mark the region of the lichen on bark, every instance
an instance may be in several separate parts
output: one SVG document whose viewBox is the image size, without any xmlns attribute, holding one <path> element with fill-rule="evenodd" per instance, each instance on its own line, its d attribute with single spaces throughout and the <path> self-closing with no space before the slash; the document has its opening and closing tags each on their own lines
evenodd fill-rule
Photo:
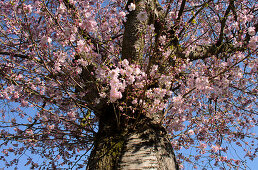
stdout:
<svg viewBox="0 0 258 170">
<path fill-rule="evenodd" d="M 174 170 L 178 169 L 173 149 L 169 140 L 167 137 L 166 130 L 161 125 L 156 123 L 153 119 L 143 116 L 141 116 L 137 121 L 133 120 L 129 121 L 123 121 L 121 126 L 116 128 L 111 119 L 105 120 L 105 124 L 100 126 L 101 128 L 98 133 L 95 139 L 94 146 L 91 156 L 89 160 L 87 170 L 103 170 L 113 170 L 146 169 L 150 168 L 155 169 L 165 169 Z"/>
<path fill-rule="evenodd" d="M 113 170 L 114 168 L 115 170 L 118 165 L 122 152 L 124 145 L 124 136 L 121 134 L 115 134 L 112 136 L 100 136 L 96 138 L 93 151 L 92 152 L 93 156 L 94 155 L 89 161 L 87 169 L 89 170 L 98 169 Z"/>
</svg>

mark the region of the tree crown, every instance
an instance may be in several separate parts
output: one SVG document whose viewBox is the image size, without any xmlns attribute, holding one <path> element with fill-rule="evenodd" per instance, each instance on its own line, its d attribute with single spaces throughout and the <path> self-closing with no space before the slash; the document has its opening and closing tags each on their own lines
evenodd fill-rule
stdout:
<svg viewBox="0 0 258 170">
<path fill-rule="evenodd" d="M 34 154 L 39 154 L 54 166 L 68 165 L 72 167 L 83 166 L 82 160 L 87 162 L 87 152 L 91 149 L 98 122 L 107 107 L 115 110 L 117 127 L 121 119 L 128 123 L 132 120 L 137 122 L 140 116 L 145 116 L 151 119 L 157 124 L 162 124 L 167 130 L 179 160 L 188 162 L 197 167 L 200 160 L 205 159 L 220 167 L 238 167 L 246 162 L 233 157 L 225 157 L 230 150 L 230 144 L 242 147 L 248 158 L 254 159 L 257 149 L 254 150 L 256 140 L 252 130 L 257 123 L 256 101 L 257 91 L 257 17 L 257 4 L 252 0 L 222 0 L 214 1 L 208 0 L 180 1 L 164 0 L 131 0 L 127 2 L 120 0 L 77 0 L 47 1 L 25 0 L 0 1 L 0 98 L 2 103 L 1 110 L 1 140 L 2 152 L 6 156 L 10 154 L 21 155 L 28 151 Z M 196 148 L 196 155 L 181 155 L 183 149 Z M 14 165 L 19 159 L 10 160 L 6 157 L 1 157 L 7 166 Z M 34 167 L 43 166 L 38 164 L 30 156 L 27 163 Z"/>
</svg>

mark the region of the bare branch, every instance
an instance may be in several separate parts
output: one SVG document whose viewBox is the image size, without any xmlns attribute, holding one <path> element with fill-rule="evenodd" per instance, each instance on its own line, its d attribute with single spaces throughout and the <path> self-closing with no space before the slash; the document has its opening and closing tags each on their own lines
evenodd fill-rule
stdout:
<svg viewBox="0 0 258 170">
<path fill-rule="evenodd" d="M 180 8 L 177 19 L 176 20 L 176 24 L 177 26 L 178 22 L 180 22 L 181 17 L 183 14 L 183 13 L 185 6 L 186 0 L 183 0 L 181 4 Z"/>
<path fill-rule="evenodd" d="M 26 59 L 28 59 L 30 57 L 24 54 L 13 53 L 13 52 L 0 51 L 0 54 L 3 55 L 7 55 L 21 58 Z"/>
<path fill-rule="evenodd" d="M 245 48 L 243 47 L 235 47 L 233 44 L 229 43 L 224 43 L 219 46 L 217 46 L 217 44 L 214 45 L 198 46 L 189 53 L 187 54 L 185 54 L 179 51 L 177 54 L 178 55 L 182 58 L 189 59 L 192 61 L 200 59 L 205 59 L 210 57 L 213 56 L 213 55 L 218 57 L 218 55 L 224 52 L 230 53 L 234 53 L 235 52 L 240 51 L 240 52 L 245 50 Z"/>
<path fill-rule="evenodd" d="M 217 42 L 217 46 L 221 45 L 222 42 L 224 38 L 224 29 L 226 25 L 226 21 L 229 15 L 231 9 L 233 10 L 235 8 L 234 5 L 234 0 L 230 0 L 229 5 L 227 9 L 223 18 L 222 19 L 221 24 L 221 28 L 219 38 Z"/>
</svg>

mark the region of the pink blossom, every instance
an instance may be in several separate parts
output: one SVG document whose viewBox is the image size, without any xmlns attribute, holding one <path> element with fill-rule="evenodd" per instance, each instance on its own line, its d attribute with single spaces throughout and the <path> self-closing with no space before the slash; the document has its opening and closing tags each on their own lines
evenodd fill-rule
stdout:
<svg viewBox="0 0 258 170">
<path fill-rule="evenodd" d="M 80 40 L 78 41 L 77 42 L 77 46 L 80 48 L 82 48 L 85 44 L 84 40 Z"/>
<path fill-rule="evenodd" d="M 85 67 L 88 66 L 88 62 L 86 60 L 82 59 L 79 59 L 77 60 L 79 64 Z"/>
<path fill-rule="evenodd" d="M 111 87 L 110 94 L 110 100 L 112 103 L 116 101 L 117 100 L 122 98 L 122 93 L 118 91 L 118 89 L 114 87 Z"/>
<path fill-rule="evenodd" d="M 174 106 L 181 106 L 179 105 L 183 104 L 184 99 L 183 99 L 181 95 L 177 95 L 179 96 L 174 96 L 173 98 L 173 102 Z"/>
<path fill-rule="evenodd" d="M 126 14 L 125 12 L 121 11 L 120 13 L 119 11 L 119 16 L 123 18 L 125 18 Z"/>
<path fill-rule="evenodd" d="M 5 90 L 4 93 L 3 91 L 1 95 L 5 98 L 3 99 L 5 99 L 9 100 L 10 98 L 7 92 Z"/>
<path fill-rule="evenodd" d="M 256 143 L 245 142 L 245 136 L 251 135 L 252 129 L 256 123 L 254 112 L 255 105 L 257 62 L 256 56 L 257 40 L 255 29 L 255 9 L 257 5 L 252 1 L 244 1 L 242 6 L 240 1 L 235 3 L 236 10 L 229 12 L 227 17 L 222 18 L 230 4 L 227 0 L 220 3 L 208 2 L 208 8 L 197 1 L 184 3 L 186 11 L 179 17 L 180 3 L 163 1 L 160 7 L 155 6 L 153 11 L 152 5 L 131 2 L 126 5 L 124 0 L 97 1 L 91 0 L 82 1 L 70 0 L 65 3 L 61 1 L 48 1 L 47 3 L 37 0 L 24 3 L 11 3 L 7 1 L 0 1 L 1 10 L 0 25 L 1 36 L 0 91 L 3 106 L 0 112 L 2 116 L 1 122 L 3 126 L 10 126 L 10 122 L 17 126 L 14 130 L 2 129 L 0 133 L 5 138 L 11 136 L 14 140 L 18 136 L 22 146 L 27 146 L 36 153 L 44 152 L 47 160 L 46 164 L 54 160 L 60 161 L 60 167 L 68 165 L 74 160 L 72 156 L 77 157 L 76 151 L 89 151 L 94 138 L 94 133 L 90 132 L 92 126 L 95 131 L 98 121 L 102 121 L 102 110 L 113 106 L 123 124 L 126 118 L 133 116 L 130 120 L 137 121 L 137 115 L 141 115 L 139 120 L 145 116 L 164 125 L 173 142 L 174 147 L 178 151 L 177 158 L 185 162 L 191 162 L 195 165 L 194 158 L 201 161 L 206 158 L 219 164 L 220 159 L 219 151 L 226 152 L 228 148 L 221 148 L 218 141 L 220 136 L 225 140 L 244 148 L 247 155 L 251 157 L 253 152 L 249 146 L 254 147 Z M 87 107 L 92 109 L 90 120 L 85 128 L 78 127 L 82 113 Z M 159 15 L 158 9 L 170 7 L 168 13 L 162 20 L 157 19 L 155 23 L 146 23 L 151 19 L 149 14 Z M 182 147 L 206 154 L 202 156 L 198 153 L 189 157 L 180 153 Z M 124 55 L 124 44 L 133 45 L 136 39 L 136 46 L 132 46 L 132 56 Z M 6 153 L 14 150 L 15 154 L 26 148 L 8 148 L 9 143 L 2 151 Z M 221 27 L 224 23 L 224 35 L 220 47 L 216 43 L 221 34 Z M 127 14 L 136 30 L 127 27 L 125 20 Z M 220 158 L 229 165 L 243 163 L 230 159 Z M 83 145 L 79 145 L 75 140 L 90 140 Z M 156 35 L 155 30 L 161 24 L 161 35 Z M 195 20 L 189 22 L 199 10 L 201 10 Z M 156 114 L 164 115 L 164 120 L 160 123 L 160 117 Z M 179 37 L 179 42 L 173 41 L 175 35 Z M 32 127 L 25 125 L 30 123 L 37 121 Z M 67 152 L 59 154 L 60 148 Z M 134 56 L 135 49 L 139 55 Z M 110 118 L 116 121 L 116 116 Z M 41 142 L 35 142 L 34 137 Z M 41 146 L 47 146 L 45 151 Z M 34 160 L 28 160 L 33 165 Z M 34 108 L 21 108 L 30 106 Z M 226 19 L 222 24 L 221 19 Z"/>
<path fill-rule="evenodd" d="M 152 75 L 153 77 L 158 69 L 158 65 L 153 65 L 151 70 L 150 73 L 151 77 Z"/>
<path fill-rule="evenodd" d="M 120 72 L 119 68 L 117 68 L 112 70 L 111 70 L 109 74 L 109 75 L 111 78 L 112 79 L 117 78 L 119 73 L 120 73 Z"/>
<path fill-rule="evenodd" d="M 197 77 L 196 82 L 196 88 L 200 90 L 203 90 L 210 89 L 208 77 L 200 76 L 201 77 Z"/>
<path fill-rule="evenodd" d="M 138 101 L 137 98 L 133 100 L 132 103 L 133 104 L 137 104 Z"/>
<path fill-rule="evenodd" d="M 73 42 L 76 40 L 76 34 L 71 34 L 70 37 L 70 41 Z"/>
<path fill-rule="evenodd" d="M 154 24 L 151 24 L 148 26 L 151 32 L 154 32 L 155 30 Z"/>
<path fill-rule="evenodd" d="M 134 83 L 135 81 L 135 76 L 131 76 L 133 75 L 129 76 L 128 81 L 129 86 L 130 85 Z"/>
<path fill-rule="evenodd" d="M 64 30 L 64 34 L 67 36 L 70 36 L 72 32 L 71 28 L 70 27 L 66 27 L 62 30 Z"/>
<path fill-rule="evenodd" d="M 129 63 L 130 62 L 126 59 L 125 58 L 122 62 L 123 67 L 128 67 Z"/>
<path fill-rule="evenodd" d="M 249 27 L 248 30 L 249 35 L 254 36 L 256 34 L 255 27 Z"/>
<path fill-rule="evenodd" d="M 188 132 L 188 134 L 192 136 L 193 135 L 195 134 L 193 130 L 191 128 Z"/>
<path fill-rule="evenodd" d="M 74 111 L 71 111 L 66 114 L 71 118 L 75 118 L 76 114 Z"/>
<path fill-rule="evenodd" d="M 95 32 L 97 29 L 97 23 L 94 18 L 90 17 L 88 18 L 86 18 L 83 22 L 79 24 L 81 28 L 82 28 L 90 32 Z"/>
<path fill-rule="evenodd" d="M 137 15 L 137 19 L 140 21 L 142 21 L 142 22 L 147 20 L 148 16 L 146 12 L 141 12 Z"/>
<path fill-rule="evenodd" d="M 41 42 L 41 45 L 51 44 L 52 40 L 50 37 L 44 36 L 41 38 L 40 44 Z"/>
<path fill-rule="evenodd" d="M 27 129 L 29 130 L 26 130 L 26 134 L 31 135 L 33 135 L 34 134 L 32 130 L 31 129 Z"/>
<path fill-rule="evenodd" d="M 133 69 L 132 68 L 128 66 L 126 69 L 125 75 L 126 73 L 127 76 L 131 76 L 132 72 L 133 74 Z"/>
<path fill-rule="evenodd" d="M 18 99 L 19 98 L 19 94 L 16 90 L 13 95 L 14 99 Z"/>
<path fill-rule="evenodd" d="M 31 13 L 32 11 L 32 6 L 30 5 L 24 5 L 24 7 L 23 7 L 25 12 L 27 13 Z"/>
<path fill-rule="evenodd" d="M 32 118 L 30 117 L 26 119 L 30 122 L 32 122 Z"/>
<path fill-rule="evenodd" d="M 257 45 L 257 42 L 258 36 L 255 36 L 251 37 L 251 38 L 249 42 L 248 46 L 253 49 L 256 49 Z"/>
<path fill-rule="evenodd" d="M 38 77 L 36 77 L 35 80 L 36 83 L 40 83 L 41 81 L 42 80 Z"/>
<path fill-rule="evenodd" d="M 134 68 L 134 75 L 138 75 L 141 74 L 141 70 L 138 68 Z"/>
<path fill-rule="evenodd" d="M 62 156 L 58 155 L 56 156 L 56 160 L 60 159 L 61 157 Z"/>
<path fill-rule="evenodd" d="M 207 144 L 200 142 L 200 147 L 199 145 L 200 149 L 204 150 L 207 146 Z"/>
<path fill-rule="evenodd" d="M 102 98 L 105 98 L 106 97 L 106 93 L 104 92 L 102 92 L 98 95 Z"/>
<path fill-rule="evenodd" d="M 29 103 L 27 103 L 29 102 L 23 99 L 21 101 L 21 106 L 24 107 L 28 106 Z"/>
<path fill-rule="evenodd" d="M 227 159 L 227 157 L 225 156 L 221 156 L 220 159 L 220 161 L 226 161 Z"/>
<path fill-rule="evenodd" d="M 57 12 L 61 14 L 65 12 L 66 8 L 64 4 L 62 3 L 60 3 L 60 5 L 58 9 L 57 8 Z"/>
<path fill-rule="evenodd" d="M 218 152 L 216 151 L 220 150 L 220 147 L 216 145 L 212 145 L 212 151 L 214 152 Z"/>
<path fill-rule="evenodd" d="M 16 76 L 17 80 L 22 80 L 23 79 L 23 75 L 22 74 L 18 74 L 17 78 Z"/>
<path fill-rule="evenodd" d="M 250 22 L 251 22 L 254 17 L 255 16 L 250 14 L 248 15 L 247 16 L 247 21 Z"/>
</svg>

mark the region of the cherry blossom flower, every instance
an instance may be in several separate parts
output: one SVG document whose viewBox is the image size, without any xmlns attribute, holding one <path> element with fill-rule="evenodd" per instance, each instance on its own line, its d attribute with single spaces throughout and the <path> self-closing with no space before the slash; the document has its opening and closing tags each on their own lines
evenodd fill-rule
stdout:
<svg viewBox="0 0 258 170">
<path fill-rule="evenodd" d="M 98 95 L 102 98 L 105 98 L 106 97 L 106 93 L 104 92 L 102 92 Z"/>
<path fill-rule="evenodd" d="M 212 147 L 212 151 L 214 152 L 218 152 L 216 151 L 220 150 L 220 147 L 216 145 L 213 145 Z"/>
<path fill-rule="evenodd" d="M 142 11 L 144 12 L 140 12 L 137 16 L 137 18 L 140 22 L 141 20 L 142 22 L 147 20 L 148 16 L 146 12 Z"/>
<path fill-rule="evenodd" d="M 253 49 L 256 49 L 257 45 L 258 36 L 255 36 L 251 37 L 251 38 L 249 42 L 248 46 Z"/>
<path fill-rule="evenodd" d="M 131 3 L 128 7 L 129 11 L 131 11 L 135 10 L 136 7 L 134 3 Z"/>
<path fill-rule="evenodd" d="M 189 135 L 194 135 L 195 134 L 193 130 L 191 128 L 188 132 Z"/>
<path fill-rule="evenodd" d="M 75 71 L 77 74 L 81 74 L 82 72 L 82 68 L 81 67 L 77 67 Z"/>
<path fill-rule="evenodd" d="M 32 6 L 30 5 L 24 5 L 24 7 L 23 7 L 25 12 L 27 13 L 31 13 L 32 11 Z"/>
<path fill-rule="evenodd" d="M 133 104 L 137 104 L 138 102 L 137 98 L 133 100 L 132 103 Z"/>
<path fill-rule="evenodd" d="M 122 98 L 122 93 L 120 91 L 119 92 L 117 88 L 111 86 L 110 95 L 110 100 L 111 102 L 115 102 L 117 100 Z"/>
<path fill-rule="evenodd" d="M 88 66 L 88 62 L 86 60 L 82 59 L 78 59 L 77 62 L 81 65 L 85 67 Z"/>
<path fill-rule="evenodd" d="M 126 13 L 122 11 L 120 13 L 119 11 L 119 16 L 123 18 L 126 16 Z"/>
<path fill-rule="evenodd" d="M 248 30 L 249 35 L 254 36 L 256 34 L 255 27 L 249 27 Z"/>
<path fill-rule="evenodd" d="M 74 111 L 71 111 L 66 114 L 71 118 L 75 118 L 76 114 Z"/>
<path fill-rule="evenodd" d="M 64 4 L 62 3 L 60 3 L 60 5 L 58 9 L 57 8 L 57 12 L 61 14 L 65 12 L 66 8 Z"/>
<path fill-rule="evenodd" d="M 90 32 L 95 32 L 97 29 L 97 23 L 94 18 L 90 17 L 86 18 L 85 19 L 82 23 L 79 24 L 79 25 L 81 28 L 86 30 Z"/>
<path fill-rule="evenodd" d="M 80 40 L 76 42 L 78 43 L 77 44 L 78 48 L 80 48 L 84 47 L 85 43 L 85 41 L 84 40 Z"/>
<path fill-rule="evenodd" d="M 46 45 L 51 43 L 52 41 L 52 39 L 50 37 L 44 36 L 41 38 L 40 44 L 41 42 L 41 45 Z"/>
</svg>

